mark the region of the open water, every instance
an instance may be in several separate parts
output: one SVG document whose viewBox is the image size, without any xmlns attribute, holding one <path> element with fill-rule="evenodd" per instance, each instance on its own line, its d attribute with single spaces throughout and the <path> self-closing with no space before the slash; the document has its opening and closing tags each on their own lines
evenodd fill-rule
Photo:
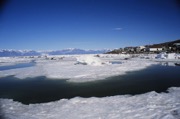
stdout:
<svg viewBox="0 0 180 119">
<path fill-rule="evenodd" d="M 40 77 L 23 79 L 18 79 L 13 76 L 3 77 L 0 78 L 0 98 L 7 98 L 27 104 L 34 103 L 40 103 L 53 101 L 65 98 L 69 98 L 68 99 L 79 96 L 82 97 L 101 97 L 119 95 L 124 95 L 129 94 L 133 95 L 145 93 L 151 91 L 161 92 L 165 92 L 170 87 L 180 87 L 180 66 L 171 66 L 153 65 L 143 70 L 128 72 L 127 74 L 119 76 L 110 77 L 105 80 L 96 81 L 83 83 L 72 83 L 67 81 L 68 79 L 61 80 L 49 79 L 45 77 Z"/>
</svg>

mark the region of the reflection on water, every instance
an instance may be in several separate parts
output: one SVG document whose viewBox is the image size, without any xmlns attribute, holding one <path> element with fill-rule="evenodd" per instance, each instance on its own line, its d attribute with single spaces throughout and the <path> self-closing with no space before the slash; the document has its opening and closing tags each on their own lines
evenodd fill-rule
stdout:
<svg viewBox="0 0 180 119">
<path fill-rule="evenodd" d="M 180 71 L 180 67 L 171 67 L 169 66 L 165 67 L 160 65 L 156 65 L 140 71 L 129 72 L 125 75 L 112 77 L 107 78 L 107 80 L 103 80 L 85 83 L 71 83 L 64 80 L 54 80 L 43 77 L 29 78 L 22 80 L 16 78 L 12 76 L 0 78 L 0 98 L 10 98 L 21 102 L 26 104 L 33 103 L 39 103 L 53 101 L 58 100 L 64 98 L 72 98 L 77 96 L 86 97 L 94 97 L 92 96 L 99 97 L 119 95 L 130 94 L 134 95 L 147 92 L 152 91 L 162 92 L 167 90 L 167 88 L 174 86 L 180 86 L 180 81 L 179 77 Z"/>
</svg>

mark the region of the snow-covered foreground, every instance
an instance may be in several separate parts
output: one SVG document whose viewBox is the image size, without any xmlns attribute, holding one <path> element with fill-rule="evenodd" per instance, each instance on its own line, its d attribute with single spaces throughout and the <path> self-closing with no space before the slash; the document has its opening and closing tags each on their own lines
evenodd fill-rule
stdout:
<svg viewBox="0 0 180 119">
<path fill-rule="evenodd" d="M 116 96 L 101 98 L 94 98 L 96 97 L 88 98 L 82 98 L 78 97 L 71 99 L 62 99 L 58 101 L 54 102 L 44 103 L 40 104 L 36 104 L 24 105 L 18 102 L 14 102 L 13 100 L 7 99 L 0 99 L 1 109 L 1 116 L 7 119 L 180 119 L 180 88 L 174 88 L 170 88 L 168 93 L 161 93 L 151 92 L 144 94 L 132 96 L 124 95 L 126 96 Z"/>
<path fill-rule="evenodd" d="M 77 97 L 70 99 L 62 99 L 58 101 L 54 102 L 44 103 L 40 104 L 36 104 L 24 105 L 11 99 L 0 99 L 0 118 L 7 119 L 180 119 L 180 88 L 176 87 L 170 88 L 168 93 L 161 93 L 151 92 L 144 94 L 132 96 L 128 95 L 117 96 L 98 98 L 93 97 L 91 98 L 83 98 Z M 45 76 L 52 79 L 69 79 L 69 81 L 78 82 L 82 82 L 98 80 L 102 80 L 108 77 L 112 76 L 125 74 L 126 72 L 131 71 L 140 70 L 157 63 L 157 61 L 171 61 L 174 65 L 174 61 L 179 63 L 179 59 L 172 58 L 172 56 L 167 56 L 164 60 L 164 55 L 163 57 L 155 55 L 140 55 L 136 56 L 124 55 L 108 55 L 106 54 L 97 56 L 93 55 L 75 55 L 39 57 L 27 57 L 21 58 L 17 57 L 13 58 L 0 58 L 0 66 L 5 66 L 12 65 L 20 63 L 29 62 L 33 61 L 36 64 L 31 67 L 26 67 L 13 69 L 3 70 L 0 71 L 0 77 L 4 77 L 6 76 L 13 75 L 18 78 L 23 79 L 28 77 Z M 177 54 L 176 57 L 180 57 Z"/>
<path fill-rule="evenodd" d="M 31 67 L 27 67 L 0 71 L 0 77 L 4 77 L 6 76 L 13 75 L 18 78 L 23 79 L 28 77 L 45 76 L 49 78 L 56 79 L 69 79 L 69 81 L 78 82 L 84 82 L 88 81 L 101 80 L 111 76 L 120 75 L 124 74 L 129 71 L 140 70 L 146 68 L 146 67 L 157 63 L 150 61 L 137 59 L 125 60 L 123 59 L 131 56 L 127 55 L 101 55 L 101 57 L 96 57 L 93 55 L 71 55 L 69 56 L 60 56 L 45 58 L 35 58 L 31 59 L 32 60 L 36 62 L 35 66 Z M 20 60 L 24 61 L 22 62 L 29 61 L 30 62 L 30 58 L 25 58 Z M 11 62 L 8 58 L 6 63 L 10 64 Z M 12 63 L 17 60 L 19 61 L 18 59 L 14 59 L 12 58 Z M 3 64 L 1 60 L 1 65 L 5 65 Z M 113 62 L 120 62 L 118 63 L 114 63 L 113 65 Z M 5 61 L 5 59 L 2 60 Z"/>
</svg>

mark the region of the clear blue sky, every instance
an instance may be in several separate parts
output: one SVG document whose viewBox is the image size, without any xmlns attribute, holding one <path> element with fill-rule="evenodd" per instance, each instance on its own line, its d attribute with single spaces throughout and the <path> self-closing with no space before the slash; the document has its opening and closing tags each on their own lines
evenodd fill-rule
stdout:
<svg viewBox="0 0 180 119">
<path fill-rule="evenodd" d="M 179 39 L 180 37 L 180 4 L 178 4 L 178 0 L 9 0 L 2 6 L 0 13 L 0 49 L 15 49 L 50 50 L 55 50 L 67 48 L 97 49 L 108 48 L 116 48 L 128 46 L 136 46 L 157 43 Z"/>
</svg>

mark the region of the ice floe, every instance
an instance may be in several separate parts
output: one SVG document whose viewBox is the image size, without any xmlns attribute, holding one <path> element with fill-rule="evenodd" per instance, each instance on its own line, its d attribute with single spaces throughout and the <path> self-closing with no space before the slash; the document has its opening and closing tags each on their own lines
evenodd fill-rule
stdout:
<svg viewBox="0 0 180 119">
<path fill-rule="evenodd" d="M 40 59 L 34 59 L 36 63 L 36 65 L 32 67 L 30 67 L 0 71 L 0 77 L 4 77 L 6 76 L 13 75 L 16 77 L 21 79 L 29 77 L 44 76 L 55 79 L 69 79 L 69 81 L 78 82 L 84 82 L 88 81 L 101 80 L 111 76 L 120 75 L 124 74 L 129 71 L 140 70 L 152 65 L 152 64 L 156 64 L 155 62 L 136 59 L 128 60 L 124 60 L 124 55 L 123 57 L 116 55 L 115 56 L 111 55 L 101 55 L 100 57 L 96 57 L 93 55 L 77 55 L 75 56 L 63 56 L 63 58 L 57 58 L 61 56 L 58 56 L 54 58 L 56 60 L 51 60 L 53 58 Z M 86 65 L 77 65 L 77 63 L 84 64 L 88 64 Z M 119 63 L 112 63 L 114 62 L 121 62 Z"/>
</svg>

